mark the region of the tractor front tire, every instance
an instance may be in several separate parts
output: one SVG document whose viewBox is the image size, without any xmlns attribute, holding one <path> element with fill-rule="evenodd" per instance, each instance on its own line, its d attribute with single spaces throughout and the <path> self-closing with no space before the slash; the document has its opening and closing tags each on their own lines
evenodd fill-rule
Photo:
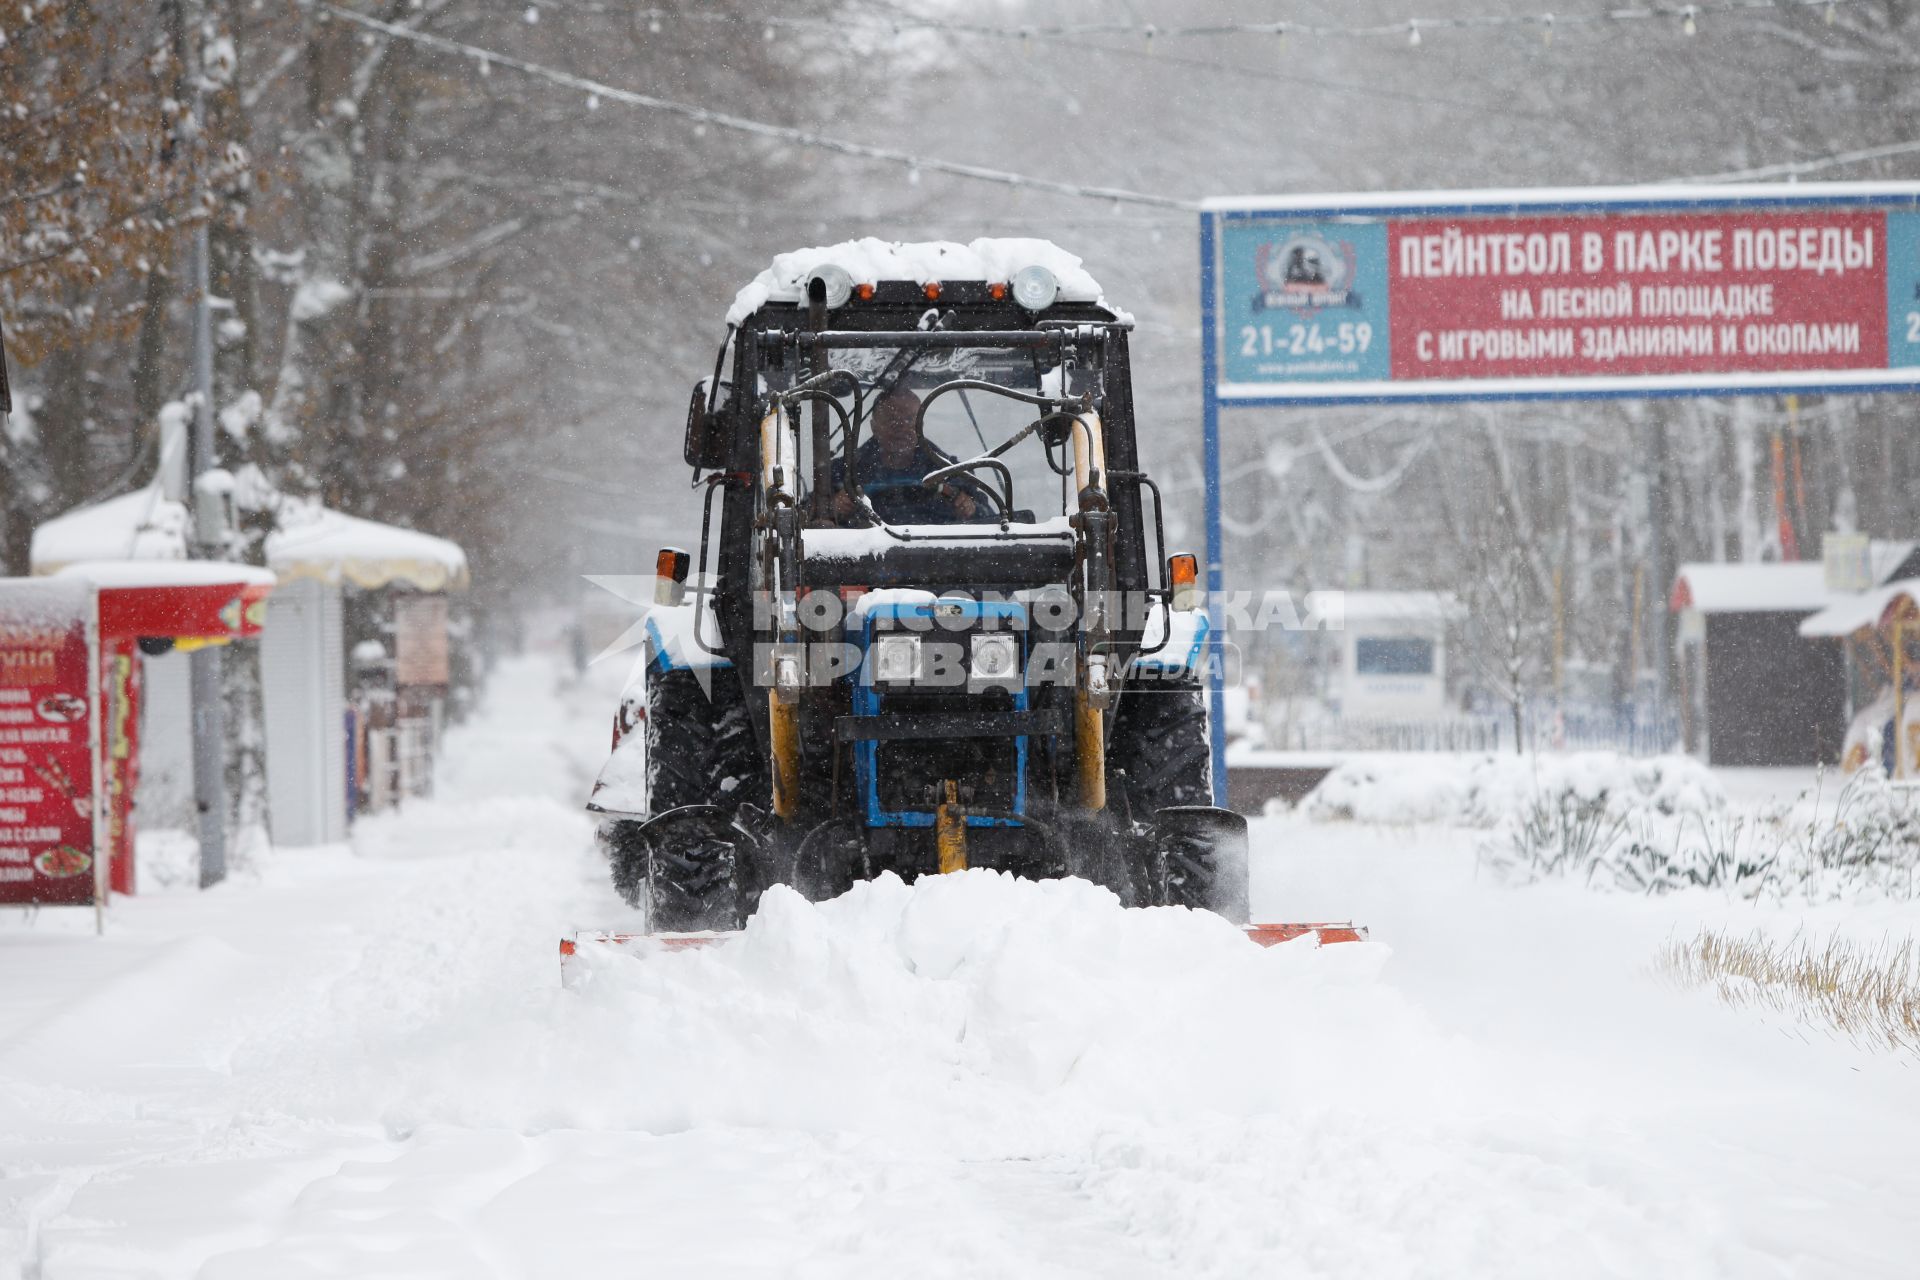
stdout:
<svg viewBox="0 0 1920 1280">
<path fill-rule="evenodd" d="M 628 905 L 646 911 L 649 933 L 736 929 L 743 922 L 738 873 L 742 843 L 723 811 L 703 806 L 679 811 L 667 822 L 610 821 L 599 833 L 610 859 L 614 886 Z"/>
</svg>

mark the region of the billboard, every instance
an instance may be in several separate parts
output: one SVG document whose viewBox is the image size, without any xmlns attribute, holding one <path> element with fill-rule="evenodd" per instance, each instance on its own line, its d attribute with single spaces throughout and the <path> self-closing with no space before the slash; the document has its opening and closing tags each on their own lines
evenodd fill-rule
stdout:
<svg viewBox="0 0 1920 1280">
<path fill-rule="evenodd" d="M 106 869 L 98 841 L 98 715 L 95 683 L 97 643 L 95 593 L 90 583 L 0 579 L 0 904 L 96 904 L 103 901 Z"/>
<path fill-rule="evenodd" d="M 1208 201 L 1202 218 L 1204 319 L 1213 394 L 1224 403 L 1348 402 L 1900 389 L 1920 387 L 1920 184 L 1847 183 L 1757 187 L 1676 187 Z"/>
</svg>

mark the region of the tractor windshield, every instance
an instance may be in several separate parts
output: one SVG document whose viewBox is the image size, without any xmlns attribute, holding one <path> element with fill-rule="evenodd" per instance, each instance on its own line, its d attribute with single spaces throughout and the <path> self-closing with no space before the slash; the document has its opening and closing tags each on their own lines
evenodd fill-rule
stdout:
<svg viewBox="0 0 1920 1280">
<path fill-rule="evenodd" d="M 831 480 L 836 524 L 869 523 L 868 509 L 886 524 L 1032 523 L 1067 513 L 1072 469 L 1064 421 L 1049 429 L 1025 431 L 1049 411 L 1032 399 L 1076 397 L 1094 388 L 1095 374 L 1061 366 L 1043 352 L 982 348 L 938 348 L 917 351 L 860 349 L 834 351 L 831 367 L 852 373 L 861 384 L 861 419 L 855 428 L 851 485 L 848 481 L 846 435 L 838 414 L 833 415 Z M 854 403 L 850 389 L 836 397 L 851 419 Z M 810 431 L 799 430 L 803 454 L 810 453 Z M 813 475 L 810 456 L 801 473 Z M 968 465 L 994 454 L 990 463 Z"/>
</svg>

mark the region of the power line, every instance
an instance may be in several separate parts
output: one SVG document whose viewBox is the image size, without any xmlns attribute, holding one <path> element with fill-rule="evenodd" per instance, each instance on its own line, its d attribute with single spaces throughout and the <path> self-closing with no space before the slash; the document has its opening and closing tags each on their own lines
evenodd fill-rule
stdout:
<svg viewBox="0 0 1920 1280">
<path fill-rule="evenodd" d="M 378 19 L 328 3 L 323 12 L 362 27 L 477 61 L 483 71 L 495 64 L 600 98 L 663 112 L 706 125 L 851 156 L 1017 188 L 1194 213 L 1201 202 L 1119 188 L 1072 183 L 873 146 L 638 93 L 496 51 Z M 1430 25 L 1464 27 L 1546 23 L 1586 24 L 1679 16 L 1691 22 L 1696 14 L 1824 7 L 1830 21 L 1836 5 L 1855 0 L 1722 0 L 1698 5 L 1659 5 L 1582 15 L 1464 17 L 1433 20 Z M 1852 163 L 1920 152 L 1920 140 L 1856 150 L 1808 160 L 1668 181 L 1708 183 L 1797 175 Z M 973 34 L 1055 36 L 1080 33 L 1103 34 L 1151 28 L 1111 23 L 1039 28 L 1004 28 L 903 17 L 883 20 L 899 28 L 924 27 Z M 1272 29 L 1277 25 L 1290 31 L 1303 24 L 1283 23 L 1166 28 L 1164 33 L 1191 35 Z M 1308 23 L 1316 34 L 1377 34 L 1386 30 L 1406 31 L 1406 25 L 1337 27 Z M 652 22 L 670 16 L 737 22 L 727 15 L 668 15 L 658 10 L 640 10 Z M 817 24 L 820 20 L 776 18 L 767 21 L 787 25 Z M 1411 19 L 1416 31 L 1429 20 Z"/>
<path fill-rule="evenodd" d="M 906 166 L 910 172 L 925 171 L 1071 196 L 1197 212 L 1198 202 L 1110 187 L 1083 185 L 862 144 L 793 127 L 778 125 L 638 93 L 495 51 L 377 19 L 334 4 L 326 4 L 324 13 L 386 35 L 476 60 L 484 71 L 494 64 L 604 99 L 680 116 L 696 123 L 831 152 Z"/>
<path fill-rule="evenodd" d="M 1666 181 L 1684 183 L 1714 183 L 1778 177 L 1792 177 L 1850 164 L 1920 152 L 1920 140 L 1883 145 L 1819 157 L 1804 161 L 1779 163 L 1760 167 L 1700 176 L 1672 179 Z"/>
<path fill-rule="evenodd" d="M 899 32 L 929 31 L 1024 40 L 1040 40 L 1092 36 L 1130 36 L 1150 42 L 1157 40 L 1243 36 L 1375 39 L 1400 38 L 1418 46 L 1423 32 L 1464 29 L 1531 28 L 1549 39 L 1556 28 L 1611 25 L 1641 21 L 1666 21 L 1678 25 L 1685 34 L 1694 35 L 1699 18 L 1796 9 L 1823 9 L 1830 22 L 1838 6 L 1860 4 L 1864 0 L 1702 0 L 1698 3 L 1661 3 L 1621 6 L 1589 13 L 1552 12 L 1415 17 L 1388 22 L 1349 24 L 1287 20 L 1248 22 L 1162 25 L 1133 20 L 1008 26 L 905 14 L 853 19 Z M 848 19 L 771 16 L 759 19 L 729 14 L 646 9 L 617 11 L 645 19 L 655 33 L 668 21 L 760 25 L 769 39 L 777 28 L 846 31 Z M 593 11 L 615 11 L 614 7 L 588 2 L 555 6 Z"/>
<path fill-rule="evenodd" d="M 1182 67 L 1253 80 L 1298 85 L 1334 93 L 1345 93 L 1383 101 L 1396 101 L 1500 115 L 1504 118 L 1520 116 L 1537 119 L 1552 119 L 1548 114 L 1520 109 L 1508 104 L 1497 105 L 1464 99 L 1458 99 L 1389 88 L 1379 84 L 1358 84 L 1291 72 L 1262 68 L 1131 47 L 1086 43 L 1063 39 L 1048 39 L 1053 47 Z"/>
</svg>

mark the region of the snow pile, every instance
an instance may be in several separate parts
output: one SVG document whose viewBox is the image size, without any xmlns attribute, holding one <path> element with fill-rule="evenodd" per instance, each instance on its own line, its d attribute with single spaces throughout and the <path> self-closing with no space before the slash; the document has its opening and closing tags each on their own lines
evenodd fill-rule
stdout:
<svg viewBox="0 0 1920 1280">
<path fill-rule="evenodd" d="M 1312 820 L 1396 824 L 1432 823 L 1487 828 L 1530 806 L 1538 796 L 1563 796 L 1619 817 L 1647 810 L 1662 815 L 1718 813 L 1725 806 L 1725 795 L 1717 778 L 1700 762 L 1684 756 L 1633 758 L 1610 752 L 1523 755 L 1495 754 L 1471 755 L 1400 753 L 1361 756 L 1341 762 L 1305 800 L 1305 811 Z"/>
<path fill-rule="evenodd" d="M 1295 1108 L 1302 1098 L 1348 1093 L 1394 1058 L 1384 1042 L 1420 1020 L 1397 993 L 1369 980 L 1389 954 L 1382 943 L 1260 948 L 1216 915 L 1179 909 L 1124 910 L 1112 894 L 1084 881 L 1034 882 L 981 870 L 905 884 L 891 873 L 820 905 L 776 886 L 737 941 L 697 952 L 583 947 L 584 977 L 572 993 L 544 993 L 522 1022 L 489 1014 L 457 1036 L 438 1026 L 431 1040 L 383 1059 L 372 1085 L 389 1093 L 381 1109 L 407 1128 L 442 1122 L 672 1132 L 699 1125 L 772 1125 L 892 1134 L 938 1124 L 943 1140 L 1007 1142 L 1061 1108 L 1088 1107 L 1159 1119 L 1218 1113 L 1241 1115 Z"/>
<path fill-rule="evenodd" d="M 1084 268 L 1080 258 L 1045 240 L 1022 238 L 981 238 L 964 245 L 954 242 L 893 242 L 867 237 L 830 246 L 804 248 L 777 255 L 770 266 L 738 293 L 726 315 L 726 323 L 736 326 L 769 302 L 794 303 L 804 302 L 807 279 L 821 266 L 835 265 L 847 271 L 855 285 L 901 280 L 917 283 L 967 281 L 1007 282 L 1022 268 L 1037 265 L 1052 271 L 1059 285 L 1059 301 L 1093 302 L 1106 307 L 1101 287 Z"/>
</svg>

